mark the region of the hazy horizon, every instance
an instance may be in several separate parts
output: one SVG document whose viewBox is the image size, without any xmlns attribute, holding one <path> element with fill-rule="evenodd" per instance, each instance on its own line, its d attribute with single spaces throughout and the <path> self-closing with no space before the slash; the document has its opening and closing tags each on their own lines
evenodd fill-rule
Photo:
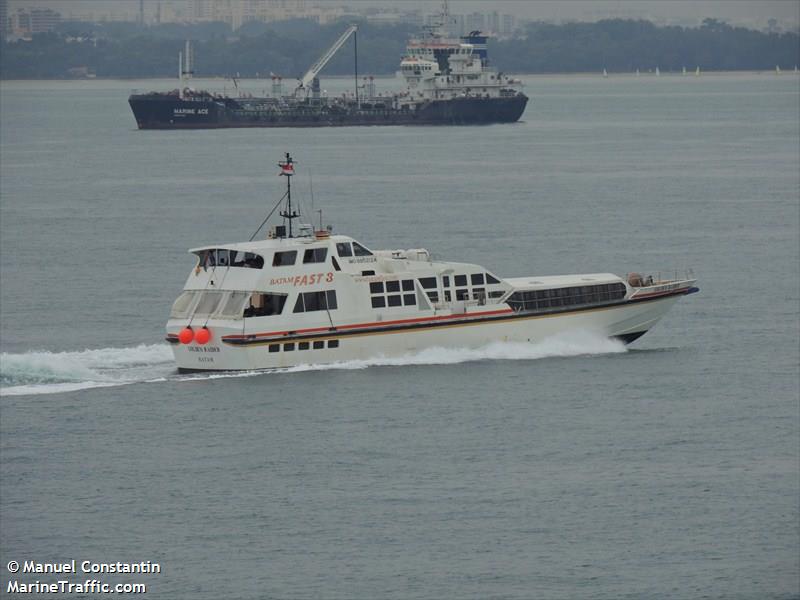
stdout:
<svg viewBox="0 0 800 600">
<path fill-rule="evenodd" d="M 788 0 L 698 0 L 691 2 L 680 0 L 573 0 L 569 2 L 557 0 L 449 0 L 450 13 L 459 14 L 495 11 L 525 19 L 553 21 L 594 21 L 606 18 L 628 18 L 677 23 L 685 25 L 698 24 L 706 17 L 715 18 L 732 24 L 764 28 L 772 18 L 780 29 L 797 29 L 800 25 L 800 2 Z M 139 0 L 8 0 L 9 12 L 18 8 L 46 7 L 56 10 L 66 16 L 72 13 L 88 13 L 113 15 L 138 13 Z M 438 12 L 442 6 L 440 0 L 405 0 L 399 3 L 395 0 L 305 0 L 305 6 L 348 6 L 352 9 L 377 8 L 388 10 L 420 10 L 428 14 Z M 190 0 L 144 0 L 145 16 L 155 15 L 159 5 L 188 13 L 191 5 Z"/>
</svg>

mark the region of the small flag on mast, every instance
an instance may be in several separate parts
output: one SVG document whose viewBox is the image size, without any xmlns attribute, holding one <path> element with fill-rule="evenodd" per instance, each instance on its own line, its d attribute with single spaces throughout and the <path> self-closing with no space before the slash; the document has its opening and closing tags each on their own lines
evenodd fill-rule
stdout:
<svg viewBox="0 0 800 600">
<path fill-rule="evenodd" d="M 281 169 L 279 175 L 290 176 L 294 175 L 294 170 L 293 161 L 290 155 L 287 153 L 285 162 L 279 162 L 278 165 Z"/>
</svg>

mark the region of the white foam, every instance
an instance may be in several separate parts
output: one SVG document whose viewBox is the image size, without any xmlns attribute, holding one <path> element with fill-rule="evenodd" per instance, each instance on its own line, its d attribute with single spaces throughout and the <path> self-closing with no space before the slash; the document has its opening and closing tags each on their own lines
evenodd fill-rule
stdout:
<svg viewBox="0 0 800 600">
<path fill-rule="evenodd" d="M 133 347 L 92 349 L 72 352 L 29 352 L 20 354 L 0 353 L 0 395 L 10 395 L 55 393 L 128 384 L 152 378 L 156 369 L 160 368 L 166 373 L 174 369 L 172 352 L 166 344 L 142 345 Z"/>
<path fill-rule="evenodd" d="M 623 353 L 627 351 L 623 342 L 588 331 L 571 331 L 548 338 L 536 343 L 504 342 L 492 342 L 479 348 L 451 348 L 435 347 L 397 357 L 379 356 L 371 359 L 346 361 L 318 365 L 310 364 L 287 368 L 284 372 L 299 372 L 317 370 L 342 369 L 362 369 L 377 366 L 445 365 L 484 360 L 535 360 L 544 358 Z"/>
<path fill-rule="evenodd" d="M 447 365 L 485 360 L 534 360 L 546 358 L 623 353 L 627 350 L 622 342 L 588 331 L 574 331 L 557 335 L 536 343 L 493 342 L 479 348 L 448 348 L 436 347 L 396 357 L 377 356 L 370 359 L 344 361 L 325 364 L 308 364 L 266 371 L 216 372 L 179 375 L 176 371 L 171 350 L 166 344 L 144 345 L 126 348 L 109 348 L 71 352 L 32 352 L 21 354 L 3 353 L 0 357 L 0 395 L 30 395 L 60 393 L 138 383 L 181 382 L 200 382 L 211 379 L 248 377 L 277 373 L 295 373 L 336 369 L 353 370 L 387 366 L 428 365 Z"/>
</svg>

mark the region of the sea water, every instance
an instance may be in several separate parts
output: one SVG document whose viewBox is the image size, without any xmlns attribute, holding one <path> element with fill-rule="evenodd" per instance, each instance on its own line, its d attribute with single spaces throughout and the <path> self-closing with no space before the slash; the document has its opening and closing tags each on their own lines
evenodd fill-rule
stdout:
<svg viewBox="0 0 800 600">
<path fill-rule="evenodd" d="M 6 592 L 9 561 L 159 562 L 161 574 L 97 577 L 112 582 L 144 582 L 151 598 L 792 598 L 800 596 L 798 385 L 800 78 L 772 73 L 692 77 L 554 76 L 525 78 L 530 103 L 520 124 L 473 127 L 394 127 L 193 131 L 138 131 L 125 99 L 132 89 L 171 89 L 169 81 L 1 82 L 0 96 L 0 583 Z M 284 191 L 276 164 L 288 150 L 297 161 L 295 194 L 308 221 L 320 218 L 372 248 L 426 247 L 438 258 L 478 263 L 503 276 L 694 269 L 702 292 L 682 299 L 654 330 L 629 347 L 581 332 L 533 344 L 488 343 L 482 349 L 436 348 L 411 355 L 257 373 L 177 375 L 163 336 L 168 311 L 194 261 L 186 248 L 245 240 Z M 325 82 L 332 94 L 347 90 L 347 80 Z M 50 581 L 27 573 L 15 579 Z"/>
</svg>

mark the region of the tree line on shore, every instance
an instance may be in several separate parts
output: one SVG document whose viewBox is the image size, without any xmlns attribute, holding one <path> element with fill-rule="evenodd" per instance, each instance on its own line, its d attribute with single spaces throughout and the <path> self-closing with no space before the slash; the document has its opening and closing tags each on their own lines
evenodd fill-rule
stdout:
<svg viewBox="0 0 800 600">
<path fill-rule="evenodd" d="M 177 76 L 177 56 L 187 38 L 194 41 L 195 76 L 218 76 L 265 77 L 273 73 L 289 79 L 299 77 L 337 39 L 348 23 L 340 22 L 320 26 L 312 21 L 300 20 L 275 23 L 249 23 L 234 33 L 224 22 L 189 25 L 168 24 L 146 27 L 131 23 L 64 23 L 54 32 L 34 35 L 32 39 L 4 43 L 0 55 L 0 79 L 55 79 L 90 73 L 99 77 L 140 78 Z M 488 41 L 491 62 L 506 73 L 631 72 L 638 70 L 679 71 L 683 68 L 709 70 L 742 70 L 791 69 L 800 63 L 800 36 L 796 33 L 769 33 L 733 26 L 708 18 L 698 27 L 657 26 L 644 20 L 609 19 L 591 23 L 581 22 L 561 24 L 531 23 L 514 38 Z M 358 33 L 358 65 L 361 74 L 387 75 L 396 72 L 408 38 L 420 32 L 410 24 L 379 26 L 361 22 Z M 354 65 L 353 42 L 348 42 L 325 68 L 326 75 L 352 74 Z"/>
</svg>

